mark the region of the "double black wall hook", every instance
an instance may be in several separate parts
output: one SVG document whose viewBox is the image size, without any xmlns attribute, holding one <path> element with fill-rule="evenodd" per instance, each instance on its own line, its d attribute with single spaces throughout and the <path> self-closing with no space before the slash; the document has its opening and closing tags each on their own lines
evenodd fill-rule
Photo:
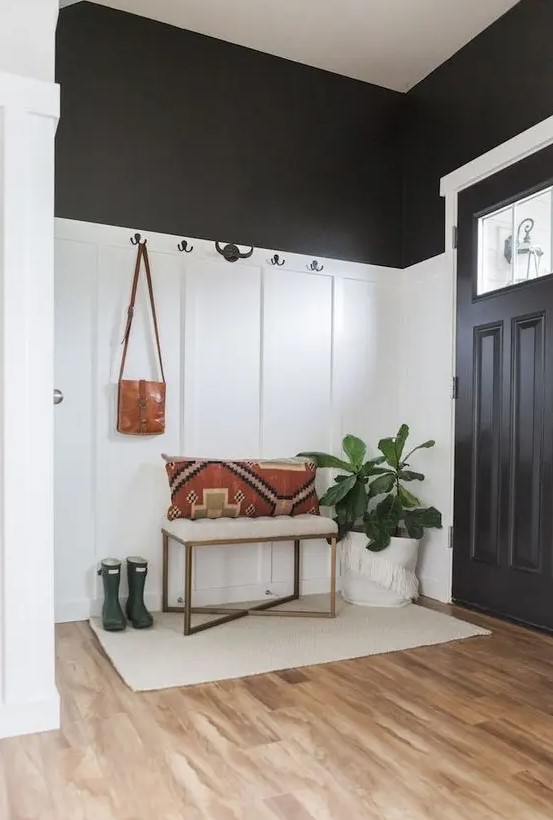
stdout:
<svg viewBox="0 0 553 820">
<path fill-rule="evenodd" d="M 253 245 L 249 251 L 242 253 L 236 245 L 232 243 L 227 244 L 223 248 L 218 241 L 215 244 L 216 249 L 227 261 L 232 263 L 238 261 L 238 259 L 245 259 L 251 257 L 254 250 Z"/>
<path fill-rule="evenodd" d="M 324 265 L 319 265 L 318 261 L 317 260 L 313 260 L 310 264 L 306 265 L 307 270 L 315 272 L 319 272 L 323 270 L 324 269 Z"/>
<path fill-rule="evenodd" d="M 285 264 L 285 260 L 280 258 L 279 254 L 275 254 L 270 260 L 268 260 L 271 265 L 276 266 L 282 266 Z"/>
<path fill-rule="evenodd" d="M 145 238 L 142 242 L 141 239 L 141 234 L 139 233 L 135 233 L 134 237 L 131 237 L 130 240 L 131 244 L 135 246 L 139 244 L 146 245 L 147 241 Z"/>
<path fill-rule="evenodd" d="M 177 246 L 178 250 L 181 252 L 190 253 L 194 250 L 192 245 L 188 246 L 188 244 L 187 240 L 182 240 Z"/>
</svg>

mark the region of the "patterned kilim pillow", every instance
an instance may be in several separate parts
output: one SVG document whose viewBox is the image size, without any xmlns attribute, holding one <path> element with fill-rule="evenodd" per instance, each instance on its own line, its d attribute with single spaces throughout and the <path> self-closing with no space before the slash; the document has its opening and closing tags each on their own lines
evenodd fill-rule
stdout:
<svg viewBox="0 0 553 820">
<path fill-rule="evenodd" d="M 181 518 L 192 519 L 229 517 L 234 518 L 245 516 L 249 517 L 310 514 L 320 514 L 315 486 L 316 467 L 314 463 L 294 459 L 279 461 L 219 461 L 165 457 L 171 493 L 171 503 L 167 515 L 170 520 Z"/>
</svg>

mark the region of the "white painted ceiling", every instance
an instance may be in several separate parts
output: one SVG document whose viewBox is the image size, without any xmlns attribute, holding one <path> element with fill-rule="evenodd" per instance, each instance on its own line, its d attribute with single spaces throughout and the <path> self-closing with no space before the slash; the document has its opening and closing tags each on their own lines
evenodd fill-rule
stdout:
<svg viewBox="0 0 553 820">
<path fill-rule="evenodd" d="M 400 91 L 408 90 L 519 1 L 517 0 L 95 0 L 102 5 L 109 6 L 299 62 Z M 61 7 L 73 4 L 77 0 L 60 0 Z"/>
</svg>

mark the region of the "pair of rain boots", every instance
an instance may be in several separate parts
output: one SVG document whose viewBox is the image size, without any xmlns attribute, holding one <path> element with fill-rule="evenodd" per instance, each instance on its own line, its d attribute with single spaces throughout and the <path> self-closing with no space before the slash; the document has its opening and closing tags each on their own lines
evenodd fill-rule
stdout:
<svg viewBox="0 0 553 820">
<path fill-rule="evenodd" d="M 102 560 L 98 574 L 102 576 L 104 592 L 104 602 L 102 612 L 102 623 L 105 631 L 121 631 L 126 629 L 128 619 L 135 629 L 141 629 L 151 627 L 153 623 L 153 617 L 147 609 L 144 602 L 144 589 L 148 564 L 147 560 L 140 557 L 127 557 L 128 597 L 126 604 L 126 618 L 120 604 L 119 597 L 119 590 L 121 578 L 121 560 L 110 558 Z"/>
</svg>

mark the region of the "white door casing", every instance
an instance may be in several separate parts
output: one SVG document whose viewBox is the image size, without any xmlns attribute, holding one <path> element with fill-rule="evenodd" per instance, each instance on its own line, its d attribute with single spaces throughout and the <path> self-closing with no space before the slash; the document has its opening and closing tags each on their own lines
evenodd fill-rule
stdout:
<svg viewBox="0 0 553 820">
<path fill-rule="evenodd" d="M 59 724 L 59 705 L 54 674 L 53 549 L 52 460 L 53 456 L 53 231 L 54 200 L 54 136 L 59 113 L 59 93 L 56 85 L 0 72 L 0 328 L 0 420 L 1 430 L 0 476 L 0 737 L 54 728 Z"/>
</svg>

